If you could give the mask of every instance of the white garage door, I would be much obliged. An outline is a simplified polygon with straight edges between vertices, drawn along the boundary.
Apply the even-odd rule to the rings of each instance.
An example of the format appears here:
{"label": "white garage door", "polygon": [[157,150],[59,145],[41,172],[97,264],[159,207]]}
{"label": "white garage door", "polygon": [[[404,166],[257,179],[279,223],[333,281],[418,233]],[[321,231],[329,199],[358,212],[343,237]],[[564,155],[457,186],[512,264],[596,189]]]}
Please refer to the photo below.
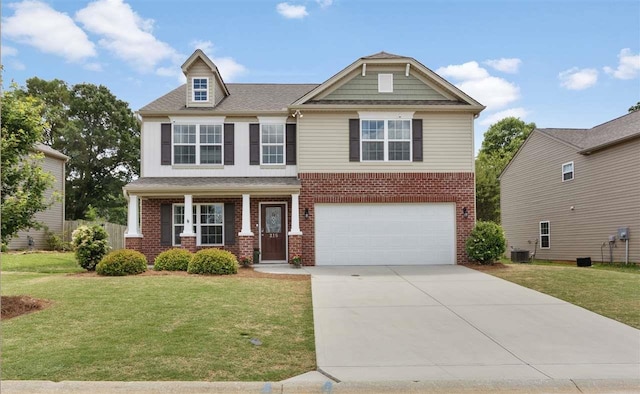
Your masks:
{"label": "white garage door", "polygon": [[421,204],[407,203],[405,204],[315,204],[315,231],[316,265],[410,265],[455,264],[455,203],[429,203]]}

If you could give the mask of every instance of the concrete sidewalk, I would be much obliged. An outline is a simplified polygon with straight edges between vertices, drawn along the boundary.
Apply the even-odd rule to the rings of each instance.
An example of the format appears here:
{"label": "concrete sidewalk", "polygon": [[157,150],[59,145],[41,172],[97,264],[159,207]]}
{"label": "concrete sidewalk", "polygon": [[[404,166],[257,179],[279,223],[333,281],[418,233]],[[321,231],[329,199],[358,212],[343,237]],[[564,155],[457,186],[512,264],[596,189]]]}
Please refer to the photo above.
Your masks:
{"label": "concrete sidewalk", "polygon": [[293,393],[297,394],[310,393],[356,393],[360,394],[391,393],[516,393],[547,393],[568,394],[591,393],[610,393],[630,394],[639,392],[636,382],[608,380],[580,380],[576,381],[558,380],[502,381],[436,381],[414,382],[353,382],[333,383],[329,381],[323,382],[283,382],[271,383],[249,382],[76,382],[22,381],[5,381],[0,383],[0,389],[3,394],[34,394],[47,393],[82,394],[86,393],[97,394],[134,394],[177,393],[183,394],[237,393],[258,393],[262,394]]}
{"label": "concrete sidewalk", "polygon": [[342,382],[461,380],[477,381],[531,380],[625,379],[632,383],[640,382],[640,331],[566,302],[462,266],[384,267],[305,267],[312,276],[313,301],[318,369]]}

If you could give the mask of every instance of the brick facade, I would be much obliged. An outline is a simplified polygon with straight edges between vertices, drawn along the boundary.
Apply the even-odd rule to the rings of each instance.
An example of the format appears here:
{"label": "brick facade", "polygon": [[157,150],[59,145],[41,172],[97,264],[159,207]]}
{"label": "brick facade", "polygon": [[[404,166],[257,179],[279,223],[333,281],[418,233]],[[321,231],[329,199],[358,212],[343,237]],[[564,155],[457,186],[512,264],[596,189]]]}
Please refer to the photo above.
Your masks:
{"label": "brick facade", "polygon": [[[303,239],[302,241],[303,236],[299,235],[290,235],[288,238],[288,261],[290,262],[292,255],[302,255],[302,245]],[[303,259],[303,265],[309,265]]]}
{"label": "brick facade", "polygon": [[[302,256],[305,265],[315,265],[314,203],[409,203],[454,202],[456,206],[456,251],[457,263],[468,263],[464,245],[475,223],[475,189],[474,174],[469,172],[461,173],[306,173],[298,174],[302,185],[300,197],[301,212],[308,207],[310,216],[308,220],[301,216],[300,225],[302,233]],[[464,219],[462,211],[463,207],[468,208],[468,217]]]}

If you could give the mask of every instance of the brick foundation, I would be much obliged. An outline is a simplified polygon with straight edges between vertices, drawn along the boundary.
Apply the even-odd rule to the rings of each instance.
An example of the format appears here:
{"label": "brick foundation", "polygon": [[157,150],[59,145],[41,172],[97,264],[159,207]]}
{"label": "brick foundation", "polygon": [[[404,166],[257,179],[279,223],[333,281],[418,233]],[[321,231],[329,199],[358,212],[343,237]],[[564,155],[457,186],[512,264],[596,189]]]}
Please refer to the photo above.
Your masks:
{"label": "brick foundation", "polygon": [[[253,258],[254,240],[254,236],[248,235],[250,236],[237,236],[239,246],[239,250],[238,259],[240,259],[244,256],[247,256]],[[255,264],[256,262],[252,262]]]}
{"label": "brick foundation", "polygon": [[[290,261],[292,256],[295,255],[302,255],[302,240],[303,236],[301,235],[289,235],[288,238],[288,251],[289,253],[288,257],[288,261]],[[304,266],[305,264],[304,258],[302,262]]]}
{"label": "brick foundation", "polygon": [[[309,208],[310,219],[301,218],[300,226],[303,233],[302,246],[303,261],[305,265],[315,265],[314,203],[409,203],[454,202],[456,206],[456,251],[457,263],[467,263],[468,259],[465,252],[464,244],[475,223],[475,186],[473,173],[463,172],[461,173],[303,173],[299,175],[301,182],[300,206],[302,210]],[[464,218],[462,214],[462,207],[468,208],[468,217]]]}
{"label": "brick foundation", "polygon": [[139,251],[142,250],[143,238],[141,237],[126,237],[125,235],[125,248],[127,249],[131,249]]}
{"label": "brick foundation", "polygon": [[196,241],[196,237],[195,235],[193,236],[181,236],[180,239],[181,239],[181,243],[180,247],[193,253],[197,251]]}

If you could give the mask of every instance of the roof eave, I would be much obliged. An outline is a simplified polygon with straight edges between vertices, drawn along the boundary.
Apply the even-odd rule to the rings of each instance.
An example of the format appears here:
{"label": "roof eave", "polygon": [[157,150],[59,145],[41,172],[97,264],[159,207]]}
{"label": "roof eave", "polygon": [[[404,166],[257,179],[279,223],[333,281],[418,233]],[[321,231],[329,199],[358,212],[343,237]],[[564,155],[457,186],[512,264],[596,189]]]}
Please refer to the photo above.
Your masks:
{"label": "roof eave", "polygon": [[222,186],[218,189],[214,188],[210,185],[204,186],[200,185],[196,186],[145,186],[137,187],[134,185],[127,185],[122,189],[128,194],[133,194],[142,197],[160,197],[183,196],[187,194],[195,196],[237,196],[249,192],[253,195],[266,196],[271,196],[277,194],[285,194],[300,193],[301,185],[248,185]]}
{"label": "roof eave", "polygon": [[408,104],[396,105],[378,105],[374,104],[358,105],[317,104],[299,104],[299,105],[290,105],[288,109],[297,110],[295,109],[317,111],[346,111],[369,110],[374,110],[405,109],[411,109],[422,112],[470,112],[475,114],[479,113],[487,107],[480,105],[412,105]]}
{"label": "roof eave", "polygon": [[275,115],[280,116],[289,114],[289,110],[286,108],[282,110],[246,111],[216,111],[196,110],[187,110],[189,109],[174,111],[137,111],[140,116],[146,117],[163,116],[161,117],[172,116],[199,115],[220,116],[249,116],[253,117],[262,115],[266,116]]}
{"label": "roof eave", "polygon": [[640,133],[636,133],[619,139],[602,144],[596,146],[583,149],[577,152],[580,154],[585,155],[589,155],[596,152],[618,144],[626,142],[633,139],[640,138]]}

